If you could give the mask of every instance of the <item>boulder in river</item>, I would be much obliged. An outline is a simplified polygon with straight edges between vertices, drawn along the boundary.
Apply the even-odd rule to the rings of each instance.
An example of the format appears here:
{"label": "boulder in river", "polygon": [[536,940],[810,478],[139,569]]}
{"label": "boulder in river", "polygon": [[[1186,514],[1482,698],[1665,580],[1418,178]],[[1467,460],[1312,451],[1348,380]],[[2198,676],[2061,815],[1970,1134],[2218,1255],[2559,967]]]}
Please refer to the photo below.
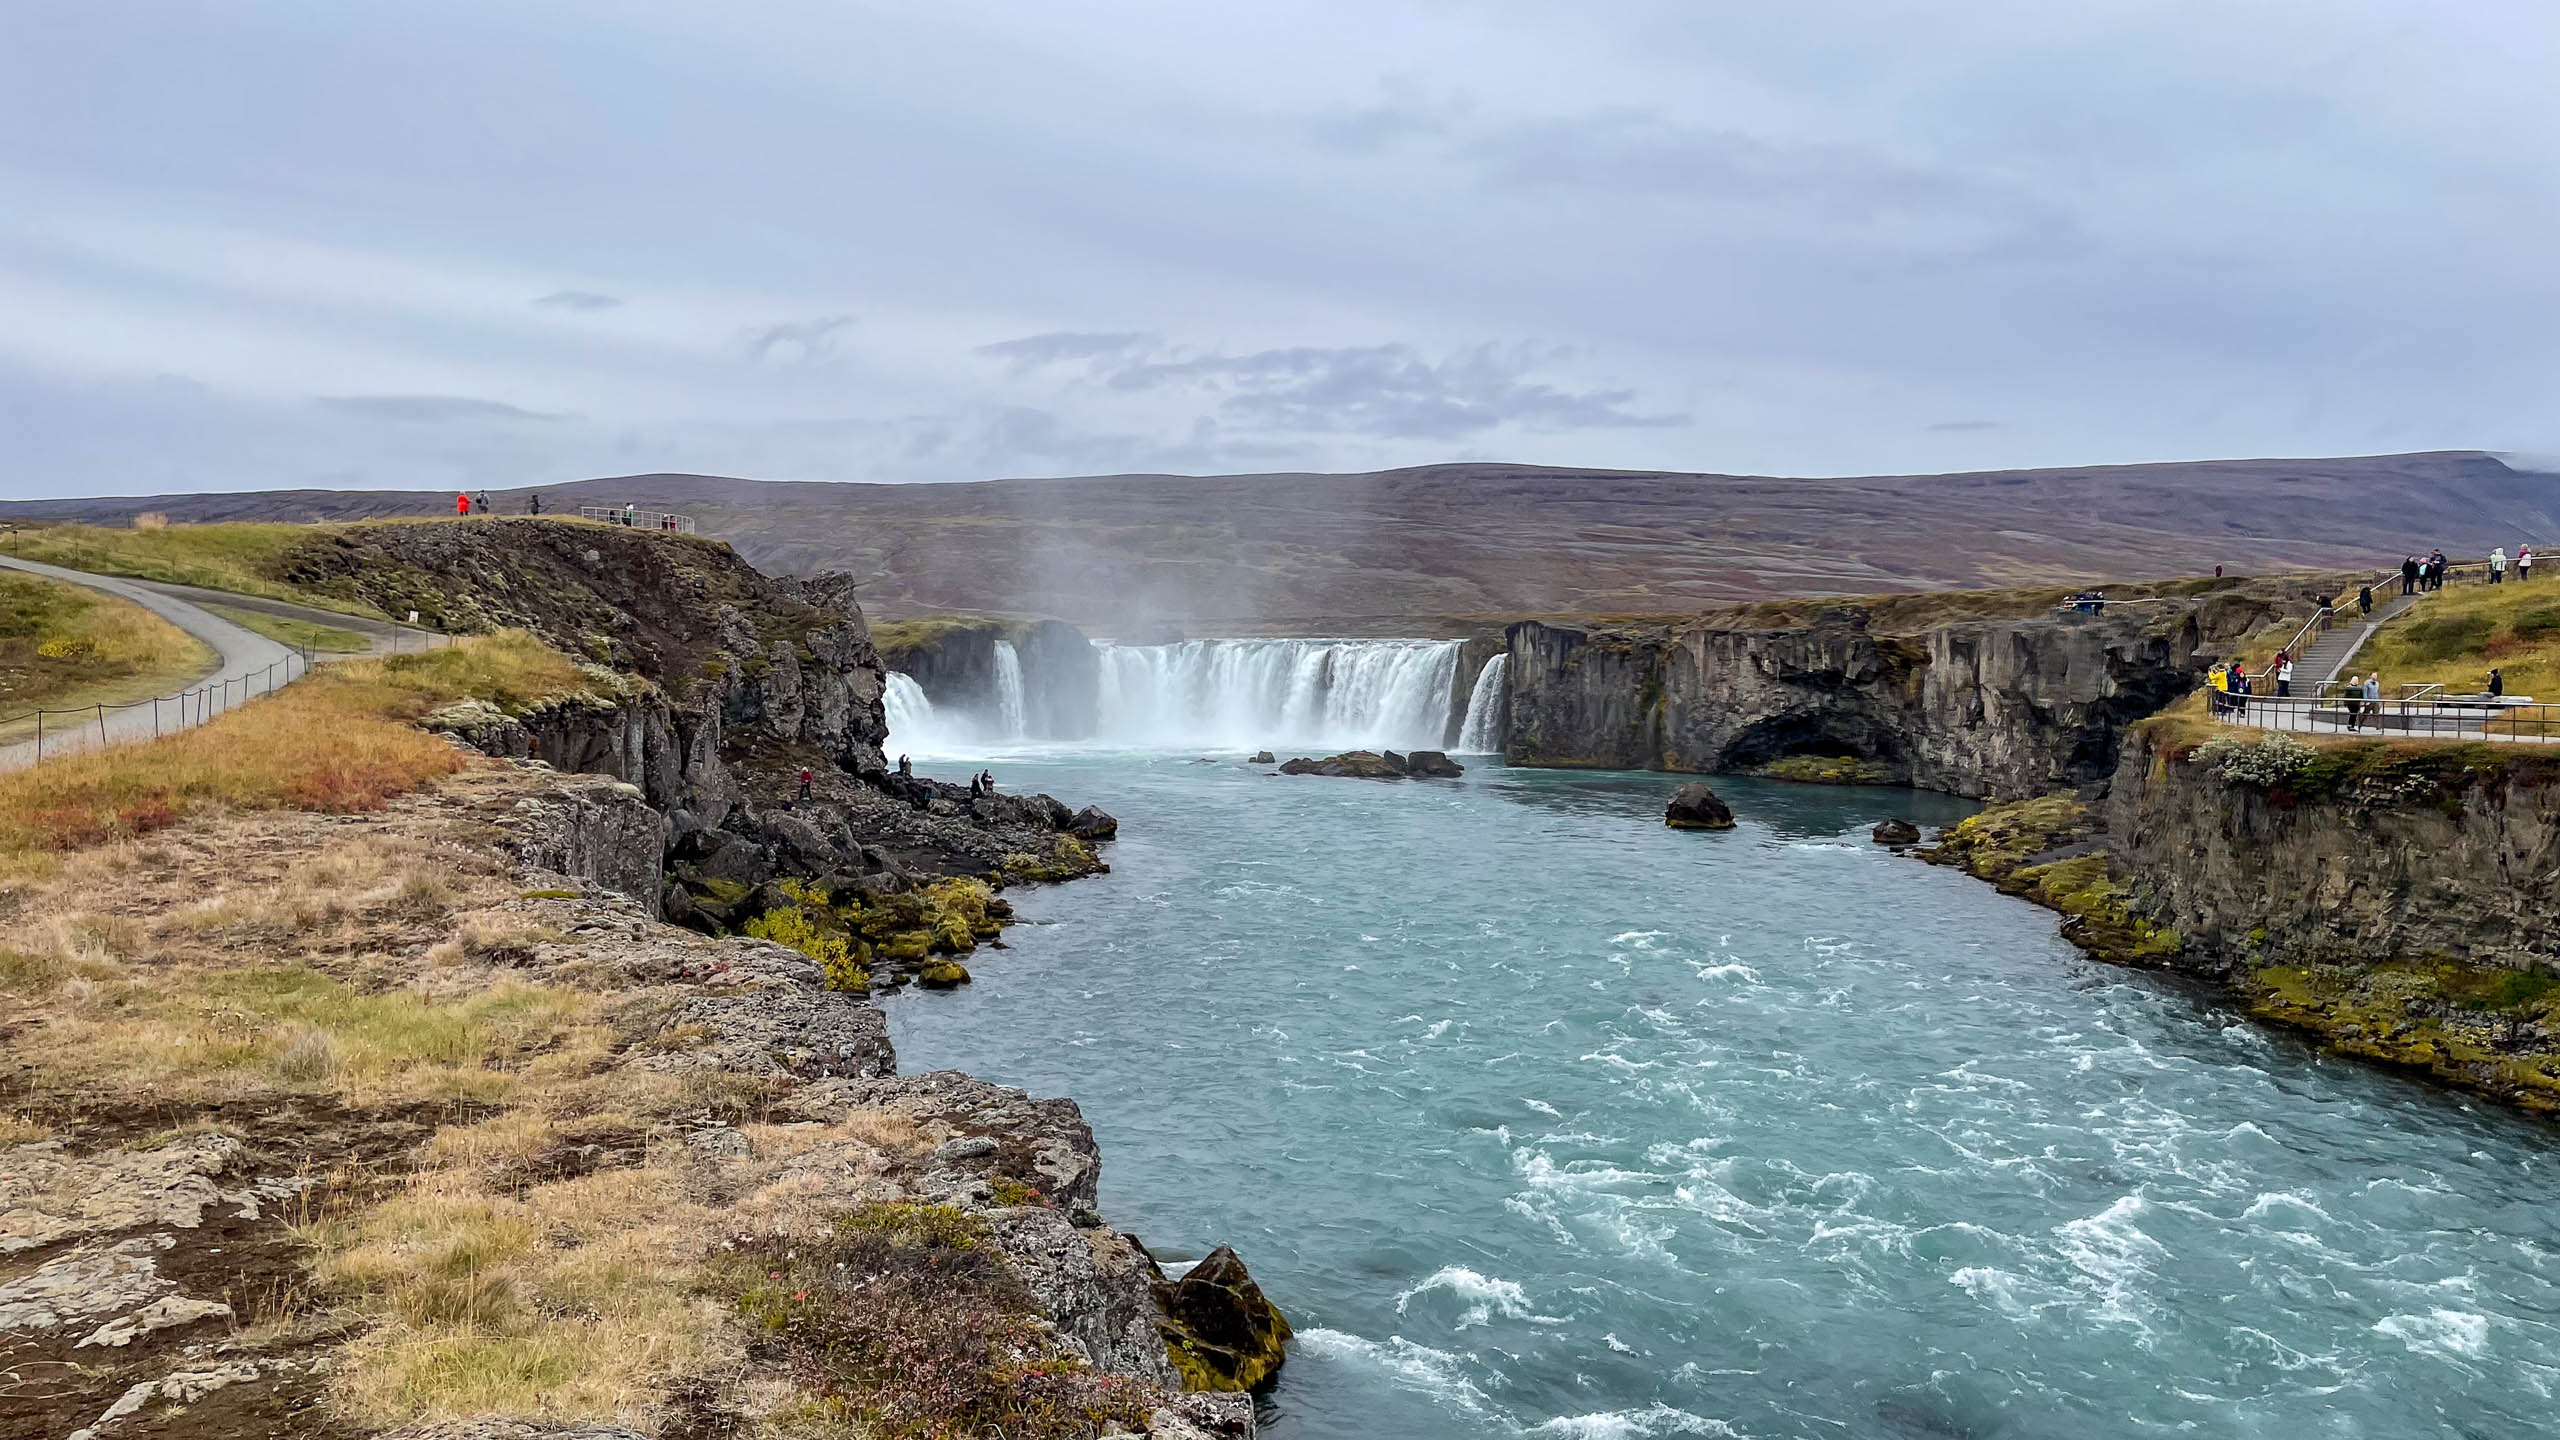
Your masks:
{"label": "boulder in river", "polygon": [[1266,750],[1261,750],[1252,755],[1247,763],[1254,764],[1272,764],[1277,763],[1273,752]]}
{"label": "boulder in river", "polygon": [[1090,842],[1109,840],[1116,836],[1117,826],[1116,818],[1094,806],[1088,805],[1070,817],[1065,827],[1066,831],[1078,839]]}
{"label": "boulder in river", "polygon": [[1445,752],[1433,750],[1418,750],[1406,756],[1408,775],[1416,777],[1452,778],[1463,775],[1464,767],[1450,758]]}
{"label": "boulder in river", "polygon": [[1731,810],[1709,786],[1700,781],[1681,786],[1672,796],[1666,806],[1665,823],[1675,829],[1722,830],[1734,828],[1735,822]]}
{"label": "boulder in river", "polygon": [[1321,760],[1298,757],[1282,764],[1280,768],[1283,774],[1381,779],[1398,778],[1406,773],[1398,755],[1392,764],[1388,756],[1366,750],[1346,752]]}
{"label": "boulder in river", "polygon": [[1157,1281],[1153,1287],[1159,1310],[1158,1327],[1186,1390],[1247,1391],[1263,1385],[1280,1369],[1292,1331],[1287,1321],[1262,1293],[1233,1249],[1220,1245],[1176,1282]]}
{"label": "boulder in river", "polygon": [[1900,849],[1918,844],[1921,838],[1920,832],[1914,824],[1906,820],[1896,818],[1883,821],[1874,826],[1871,835],[1874,842]]}

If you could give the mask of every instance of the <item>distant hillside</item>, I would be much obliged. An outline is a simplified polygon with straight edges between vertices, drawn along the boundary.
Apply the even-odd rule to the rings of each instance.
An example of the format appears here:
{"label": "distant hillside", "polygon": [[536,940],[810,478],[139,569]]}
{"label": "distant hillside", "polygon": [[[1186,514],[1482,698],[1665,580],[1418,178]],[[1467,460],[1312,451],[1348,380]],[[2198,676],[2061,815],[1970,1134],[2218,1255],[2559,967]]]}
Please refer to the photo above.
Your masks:
{"label": "distant hillside", "polygon": [[[788,573],[852,570],[868,607],[885,616],[949,611],[1056,615],[1110,633],[1162,620],[1266,625],[1365,617],[1664,613],[1790,595],[2055,583],[2366,564],[2437,544],[2461,553],[2560,536],[2553,477],[2519,471],[2478,451],[2339,459],[2226,461],[1942,475],[1796,479],[1455,464],[1355,475],[1114,476],[947,485],[858,485],[652,474],[538,487],[549,509],[629,502],[690,512],[759,567]],[[451,512],[449,494],[301,491],[0,504],[0,519],[44,517],[120,523],[145,510],[178,520],[351,518]],[[521,513],[527,490],[496,492],[500,511]]]}

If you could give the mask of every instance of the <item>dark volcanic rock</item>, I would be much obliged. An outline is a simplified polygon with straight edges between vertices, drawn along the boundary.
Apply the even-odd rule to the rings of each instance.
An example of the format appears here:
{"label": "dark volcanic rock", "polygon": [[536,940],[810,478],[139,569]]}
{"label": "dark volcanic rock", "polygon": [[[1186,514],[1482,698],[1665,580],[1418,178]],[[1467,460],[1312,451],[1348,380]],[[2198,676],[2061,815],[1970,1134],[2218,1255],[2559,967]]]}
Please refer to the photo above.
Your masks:
{"label": "dark volcanic rock", "polygon": [[1247,763],[1256,764],[1276,764],[1276,758],[1270,750],[1263,750],[1255,753]]}
{"label": "dark volcanic rock", "polygon": [[1187,1389],[1218,1391],[1252,1390],[1266,1384],[1281,1367],[1292,1328],[1262,1293],[1232,1249],[1221,1244],[1177,1282],[1158,1282],[1154,1290],[1163,1315],[1158,1325]]}
{"label": "dark volcanic rock", "polygon": [[1734,828],[1735,821],[1729,808],[1707,784],[1694,782],[1682,786],[1672,795],[1666,807],[1665,822],[1670,827],[1680,829],[1721,830]]}
{"label": "dark volcanic rock", "polygon": [[1282,764],[1280,768],[1282,774],[1379,779],[1401,778],[1406,773],[1401,756],[1391,756],[1369,751],[1351,751],[1320,760],[1298,757]]}
{"label": "dark volcanic rock", "polygon": [[1116,818],[1094,806],[1089,805],[1074,813],[1065,828],[1068,833],[1088,842],[1096,842],[1115,838],[1117,830]]}
{"label": "dark volcanic rock", "polygon": [[1454,778],[1464,775],[1464,768],[1442,751],[1415,751],[1406,757],[1408,776],[1421,777]]}
{"label": "dark volcanic rock", "polygon": [[1918,844],[1921,838],[1918,828],[1909,822],[1901,819],[1888,819],[1874,826],[1870,836],[1877,843],[1899,848]]}

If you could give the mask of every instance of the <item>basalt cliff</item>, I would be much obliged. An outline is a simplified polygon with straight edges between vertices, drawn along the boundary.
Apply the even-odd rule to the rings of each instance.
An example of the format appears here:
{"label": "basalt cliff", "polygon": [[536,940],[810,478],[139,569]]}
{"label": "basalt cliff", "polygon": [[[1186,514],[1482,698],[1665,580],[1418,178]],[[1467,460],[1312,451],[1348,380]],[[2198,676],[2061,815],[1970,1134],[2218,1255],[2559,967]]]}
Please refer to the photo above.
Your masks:
{"label": "basalt cliff", "polygon": [[1817,609],[1805,622],[1774,625],[1713,616],[1685,625],[1518,623],[1509,628],[1507,760],[1516,765],[1739,773],[1905,784],[1969,796],[2020,796],[2099,786],[2114,772],[2125,728],[2192,689],[2201,666],[2239,639],[2308,609],[2310,586],[2263,584],[2086,613],[1910,625],[1853,604]]}

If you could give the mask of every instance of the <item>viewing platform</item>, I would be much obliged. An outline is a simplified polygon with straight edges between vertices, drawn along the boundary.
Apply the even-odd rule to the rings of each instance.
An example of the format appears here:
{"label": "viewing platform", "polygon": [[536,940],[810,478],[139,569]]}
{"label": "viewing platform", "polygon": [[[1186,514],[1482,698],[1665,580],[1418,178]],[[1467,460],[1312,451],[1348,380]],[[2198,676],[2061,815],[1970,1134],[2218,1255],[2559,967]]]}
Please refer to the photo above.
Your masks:
{"label": "viewing platform", "polygon": [[582,506],[579,511],[580,519],[629,528],[653,529],[671,533],[691,534],[696,532],[696,520],[690,515],[629,507]]}

